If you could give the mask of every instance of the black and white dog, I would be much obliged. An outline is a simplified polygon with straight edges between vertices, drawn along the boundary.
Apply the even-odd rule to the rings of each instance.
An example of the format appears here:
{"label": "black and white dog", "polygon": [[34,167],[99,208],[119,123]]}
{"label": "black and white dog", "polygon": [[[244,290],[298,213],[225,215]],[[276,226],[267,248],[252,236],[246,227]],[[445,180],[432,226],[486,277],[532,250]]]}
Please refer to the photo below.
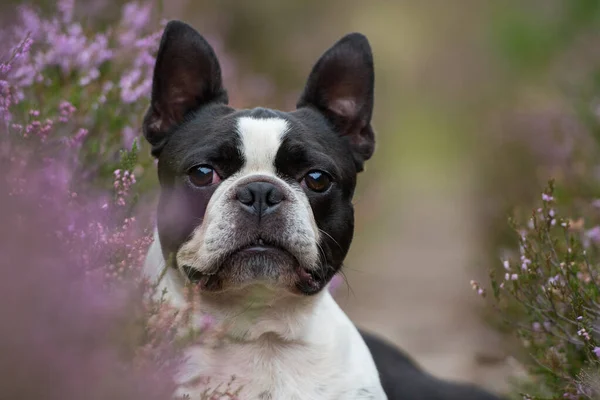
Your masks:
{"label": "black and white dog", "polygon": [[199,288],[194,314],[199,324],[203,315],[211,315],[226,334],[219,342],[190,348],[188,361],[177,377],[181,393],[189,393],[192,399],[200,398],[205,389],[229,382],[233,375],[242,399],[282,400],[301,399],[490,399],[496,398],[474,388],[442,382],[421,371],[408,357],[376,338],[359,332],[325,288],[342,265],[353,237],[353,197],[357,175],[373,153],[375,143],[371,120],[374,91],[373,59],[367,38],[357,33],[347,35],[326,52],[315,65],[294,112],[265,109],[237,110],[227,105],[229,99],[223,86],[219,63],[210,45],[191,26],[175,21],[168,24],[162,38],[155,67],[151,104],[144,121],[144,133],[158,162],[158,174],[161,187],[155,241],[148,254],[145,271],[161,281],[170,302],[177,307],[186,308],[185,288],[191,281]]}

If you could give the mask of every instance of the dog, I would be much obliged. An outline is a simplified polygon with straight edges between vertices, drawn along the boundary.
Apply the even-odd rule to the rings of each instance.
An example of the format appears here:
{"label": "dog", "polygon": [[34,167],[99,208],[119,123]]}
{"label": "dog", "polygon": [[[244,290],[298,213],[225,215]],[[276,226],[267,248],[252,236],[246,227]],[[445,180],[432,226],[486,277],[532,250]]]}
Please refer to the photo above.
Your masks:
{"label": "dog", "polygon": [[374,68],[370,45],[365,36],[355,33],[344,36],[316,62],[293,112],[259,108],[238,110],[229,106],[217,56],[204,38],[194,28],[180,21],[168,22],[160,42],[153,78],[151,102],[143,122],[143,133],[157,162],[160,194],[157,210],[155,238],[146,258],[145,274],[160,281],[160,287],[173,307],[187,308],[186,287],[196,287],[193,320],[199,326],[207,315],[214,320],[214,331],[221,333],[218,339],[189,347],[185,364],[177,374],[178,394],[199,400],[212,387],[228,388],[230,398],[270,400],[349,399],[493,399],[497,398],[475,388],[440,381],[421,371],[413,361],[389,344],[357,329],[326,290],[333,276],[339,272],[352,241],[354,226],[352,199],[358,174],[376,149],[371,121],[374,98]]}

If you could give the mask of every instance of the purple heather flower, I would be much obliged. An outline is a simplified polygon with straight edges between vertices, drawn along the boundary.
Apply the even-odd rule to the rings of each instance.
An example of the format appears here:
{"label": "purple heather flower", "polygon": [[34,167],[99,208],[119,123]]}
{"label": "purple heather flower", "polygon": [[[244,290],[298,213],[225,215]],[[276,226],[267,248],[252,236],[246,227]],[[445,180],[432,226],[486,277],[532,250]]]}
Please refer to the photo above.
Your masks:
{"label": "purple heather flower", "polygon": [[138,31],[142,29],[150,22],[151,10],[151,3],[142,4],[135,2],[130,2],[123,7],[122,18],[123,24],[134,31]]}
{"label": "purple heather flower", "polygon": [[[12,372],[0,378],[3,398],[81,399],[167,399],[173,391],[171,377],[178,360],[168,335],[159,332],[153,337],[158,341],[148,348],[149,357],[129,359],[126,354],[136,354],[148,346],[136,348],[137,342],[126,344],[139,328],[124,322],[143,302],[129,286],[136,283],[126,280],[110,289],[104,285],[109,282],[102,274],[113,262],[115,250],[127,248],[127,259],[118,264],[119,272],[125,265],[137,263],[150,242],[138,241],[142,245],[131,246],[126,232],[111,228],[114,216],[101,207],[107,203],[106,196],[88,196],[80,203],[74,201],[84,195],[73,193],[71,187],[74,176],[80,172],[79,165],[69,163],[58,154],[51,153],[53,147],[42,147],[42,154],[33,155],[41,164],[37,167],[28,162],[27,153],[18,155],[8,166],[5,176],[8,190],[0,192],[0,219],[11,226],[11,231],[0,231],[0,262],[5,268],[18,262],[23,267],[14,271],[10,280],[0,281],[0,312],[4,317],[0,330],[0,349],[4,357],[0,358],[0,369]],[[122,329],[122,340],[116,340],[115,329]],[[129,173],[128,184],[135,178]]]}
{"label": "purple heather flower", "polygon": [[548,284],[552,285],[556,285],[560,283],[561,281],[561,276],[557,274],[557,275],[554,276],[549,278],[548,280]]}
{"label": "purple heather flower", "polygon": [[337,275],[334,275],[329,284],[328,290],[332,293],[332,294],[336,292],[336,291],[339,287],[342,284],[343,280],[342,276],[339,274],[335,274]]}
{"label": "purple heather flower", "polygon": [[89,133],[87,129],[82,128],[78,130],[78,131],[73,137],[69,139],[68,144],[71,147],[76,147],[81,145],[88,134]]}
{"label": "purple heather flower", "polygon": [[530,218],[527,223],[527,225],[528,229],[533,230],[534,228],[534,223],[533,219]]}
{"label": "purple heather flower", "polygon": [[75,6],[75,1],[73,0],[60,0],[57,2],[57,6],[58,10],[62,17],[62,21],[65,23],[70,23],[73,19],[74,10]]}
{"label": "purple heather flower", "polygon": [[202,316],[201,324],[201,328],[204,332],[205,331],[212,329],[216,324],[216,319],[211,315],[207,314]]}
{"label": "purple heather flower", "polygon": [[585,237],[591,241],[592,242],[596,244],[600,243],[600,226],[595,226],[589,230],[585,233]]}
{"label": "purple heather flower", "polygon": [[123,146],[126,149],[130,149],[132,146],[134,141],[137,137],[139,132],[135,129],[129,126],[128,126],[123,129],[123,130],[121,134]]}
{"label": "purple heather flower", "polygon": [[15,55],[15,58],[21,57],[24,54],[28,53],[30,50],[33,43],[33,41],[32,39],[28,37],[23,42],[19,50]]}
{"label": "purple heather flower", "polygon": [[527,270],[528,266],[531,264],[531,260],[526,257],[523,254],[521,257],[521,264],[522,262],[521,269],[523,270]]}
{"label": "purple heather flower", "polygon": [[554,198],[552,196],[545,193],[543,193],[542,196],[542,200],[546,202],[550,202],[554,200]]}
{"label": "purple heather flower", "polygon": [[577,333],[579,336],[583,336],[585,340],[589,341],[591,338],[589,334],[585,328],[583,328],[579,330],[578,329]]}
{"label": "purple heather flower", "polygon": [[98,69],[94,67],[94,68],[91,69],[89,73],[80,79],[80,85],[82,86],[86,86],[91,82],[97,79],[100,75],[100,73]]}
{"label": "purple heather flower", "polygon": [[594,347],[593,352],[596,356],[596,357],[600,358],[600,347]]}
{"label": "purple heather flower", "polygon": [[69,121],[69,120],[73,114],[76,110],[76,109],[72,104],[67,101],[62,101],[59,106],[59,111],[60,115],[59,120],[64,123]]}
{"label": "purple heather flower", "polygon": [[135,42],[135,46],[137,49],[151,51],[158,49],[159,40],[162,35],[162,31],[159,31],[147,36],[140,39]]}
{"label": "purple heather flower", "polygon": [[21,24],[17,30],[16,34],[20,36],[25,36],[29,32],[35,35],[42,29],[43,24],[38,14],[32,8],[25,6],[19,7],[19,17]]}

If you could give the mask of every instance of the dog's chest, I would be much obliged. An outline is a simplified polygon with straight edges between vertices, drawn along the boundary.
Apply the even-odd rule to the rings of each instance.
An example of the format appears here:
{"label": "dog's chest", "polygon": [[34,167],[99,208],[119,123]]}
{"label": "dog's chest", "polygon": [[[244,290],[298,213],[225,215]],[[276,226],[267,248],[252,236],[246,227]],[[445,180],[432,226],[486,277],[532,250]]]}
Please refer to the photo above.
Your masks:
{"label": "dog's chest", "polygon": [[204,393],[217,394],[210,399],[231,399],[234,394],[240,399],[276,400],[283,399],[295,400],[372,399],[382,399],[376,395],[378,388],[370,386],[368,381],[364,381],[353,372],[353,366],[344,364],[344,355],[324,355],[317,349],[295,344],[275,345],[265,341],[251,344],[231,344],[217,348],[197,347],[190,349],[188,362],[179,377],[181,383],[180,394],[188,394],[191,399],[201,399]]}

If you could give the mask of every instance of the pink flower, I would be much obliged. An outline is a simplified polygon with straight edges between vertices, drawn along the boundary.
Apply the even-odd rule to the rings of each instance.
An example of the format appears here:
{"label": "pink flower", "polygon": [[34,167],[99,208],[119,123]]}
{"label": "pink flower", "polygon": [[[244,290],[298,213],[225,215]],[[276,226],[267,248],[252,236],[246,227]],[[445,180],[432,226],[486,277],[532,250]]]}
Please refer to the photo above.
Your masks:
{"label": "pink flower", "polygon": [[545,193],[543,193],[542,196],[542,200],[545,202],[550,202],[554,200],[554,198],[552,196]]}
{"label": "pink flower", "polygon": [[339,287],[342,284],[343,280],[342,276],[339,274],[335,274],[337,275],[334,275],[329,284],[328,290],[332,293],[332,294],[336,292],[336,291]]}
{"label": "pink flower", "polygon": [[59,0],[57,3],[57,7],[62,17],[62,21],[66,23],[71,22],[73,18],[73,14],[75,5],[75,1],[73,0]]}
{"label": "pink flower", "polygon": [[130,2],[123,7],[122,18],[123,24],[127,26],[130,30],[136,31],[140,30],[146,26],[150,22],[151,10],[151,3],[142,4],[135,2]]}
{"label": "pink flower", "polygon": [[204,332],[205,331],[212,329],[216,324],[216,320],[212,315],[206,314],[207,315],[203,315],[201,322],[201,328]]}

